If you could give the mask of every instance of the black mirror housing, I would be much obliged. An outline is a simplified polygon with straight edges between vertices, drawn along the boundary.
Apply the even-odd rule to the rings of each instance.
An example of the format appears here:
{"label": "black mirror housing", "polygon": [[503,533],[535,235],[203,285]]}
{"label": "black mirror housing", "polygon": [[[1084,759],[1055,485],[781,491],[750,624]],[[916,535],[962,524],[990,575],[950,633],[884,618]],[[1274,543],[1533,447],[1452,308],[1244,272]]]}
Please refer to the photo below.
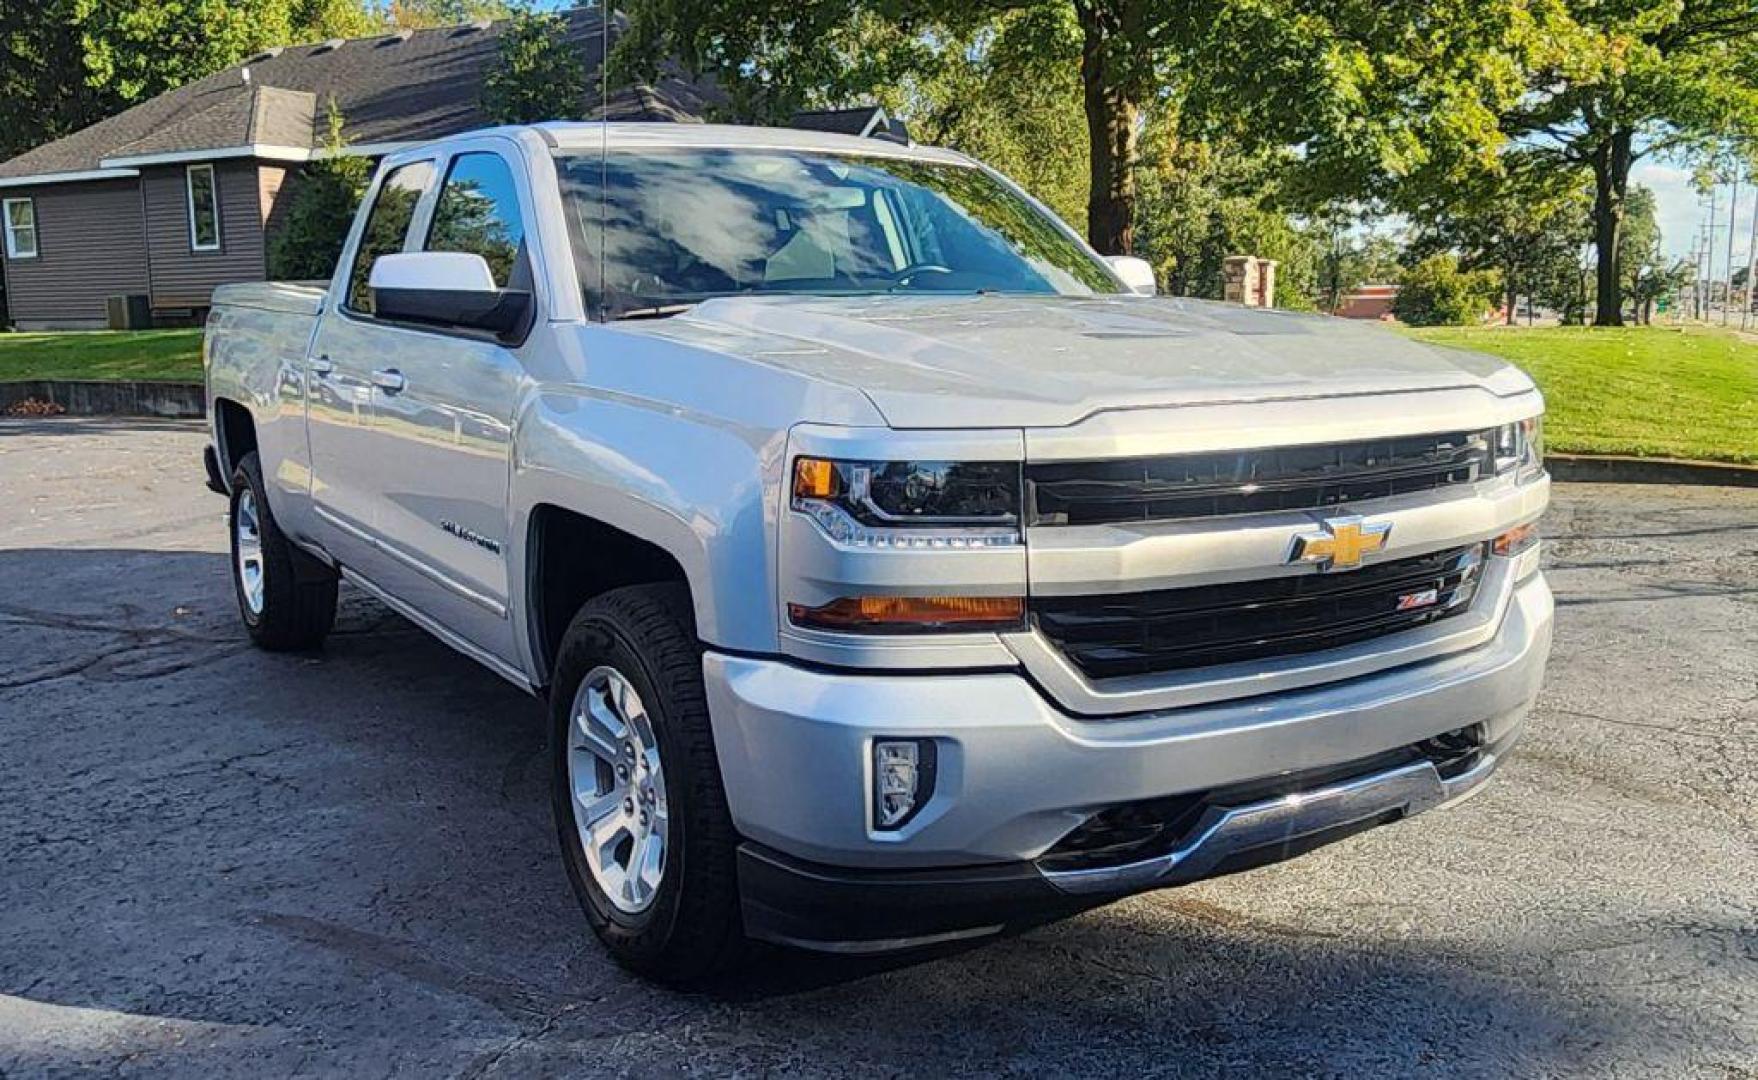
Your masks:
{"label": "black mirror housing", "polygon": [[508,289],[480,291],[426,289],[378,288],[374,291],[374,314],[382,320],[477,334],[487,334],[504,343],[512,344],[523,340],[533,323],[536,305],[531,291]]}

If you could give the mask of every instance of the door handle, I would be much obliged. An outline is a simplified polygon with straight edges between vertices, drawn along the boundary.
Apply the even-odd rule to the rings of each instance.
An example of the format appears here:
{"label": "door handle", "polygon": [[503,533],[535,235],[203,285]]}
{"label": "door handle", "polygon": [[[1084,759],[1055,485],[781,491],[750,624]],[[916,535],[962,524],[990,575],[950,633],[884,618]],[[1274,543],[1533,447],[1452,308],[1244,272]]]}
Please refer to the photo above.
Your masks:
{"label": "door handle", "polygon": [[334,371],[334,364],[328,355],[321,355],[309,360],[309,370],[320,379],[328,376]]}
{"label": "door handle", "polygon": [[371,377],[373,385],[387,394],[394,394],[404,390],[406,383],[405,378],[401,372],[395,368],[375,370]]}

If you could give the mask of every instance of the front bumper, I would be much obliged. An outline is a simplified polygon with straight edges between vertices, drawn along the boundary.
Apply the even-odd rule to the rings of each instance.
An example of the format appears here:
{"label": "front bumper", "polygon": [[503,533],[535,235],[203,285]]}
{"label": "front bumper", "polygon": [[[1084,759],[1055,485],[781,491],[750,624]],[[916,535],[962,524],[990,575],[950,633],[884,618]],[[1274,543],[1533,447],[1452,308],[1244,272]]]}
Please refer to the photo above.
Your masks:
{"label": "front bumper", "polygon": [[[704,662],[717,748],[734,823],[749,842],[740,867],[748,927],[760,936],[837,947],[994,929],[1040,909],[1052,915],[1134,891],[1226,871],[1245,849],[1262,850],[1266,835],[1285,853],[1449,801],[1479,784],[1512,741],[1539,688],[1550,643],[1553,603],[1541,575],[1516,586],[1492,639],[1467,651],[1327,685],[1113,719],[1081,719],[1061,711],[1020,673],[901,675],[835,673],[709,652]],[[1463,785],[1413,768],[1384,779],[1371,772],[1347,793],[1302,792],[1305,814],[1272,814],[1246,802],[1226,807],[1233,823],[1169,863],[1086,880],[1046,875],[1035,862],[1099,811],[1122,804],[1223,789],[1272,777],[1332,770],[1471,726],[1479,733],[1486,759]],[[869,818],[871,743],[885,737],[931,737],[938,743],[935,796],[904,828],[894,833],[875,831]],[[904,896],[919,881],[929,896],[967,895],[951,883],[975,875],[978,900],[945,916],[888,920],[871,898]]]}
{"label": "front bumper", "polygon": [[1470,758],[1463,769],[1445,772],[1423,759],[1352,775],[1293,793],[1234,798],[1217,792],[1178,844],[1144,859],[1089,869],[1060,869],[1057,862],[1018,862],[946,869],[867,870],[832,867],[796,859],[748,842],[739,851],[739,874],[746,931],[761,939],[818,951],[857,954],[887,952],[991,935],[1015,927],[1074,913],[1140,891],[1188,883],[1286,859],[1366,829],[1464,799],[1482,787],[1518,735],[1517,728]]}

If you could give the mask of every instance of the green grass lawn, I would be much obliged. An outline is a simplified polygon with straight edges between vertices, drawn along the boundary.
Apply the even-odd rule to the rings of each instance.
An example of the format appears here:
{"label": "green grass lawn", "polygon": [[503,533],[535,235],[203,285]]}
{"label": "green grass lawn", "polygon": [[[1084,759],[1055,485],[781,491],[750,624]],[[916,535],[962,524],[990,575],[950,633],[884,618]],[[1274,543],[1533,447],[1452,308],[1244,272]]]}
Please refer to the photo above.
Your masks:
{"label": "green grass lawn", "polygon": [[201,329],[117,332],[0,333],[0,382],[43,379],[136,380],[201,382]]}
{"label": "green grass lawn", "polygon": [[1408,332],[1421,340],[1488,352],[1512,361],[1535,378],[1547,398],[1546,448],[1557,451],[1677,457],[1758,464],[1758,345],[1729,332],[1702,328],[1417,328]]}

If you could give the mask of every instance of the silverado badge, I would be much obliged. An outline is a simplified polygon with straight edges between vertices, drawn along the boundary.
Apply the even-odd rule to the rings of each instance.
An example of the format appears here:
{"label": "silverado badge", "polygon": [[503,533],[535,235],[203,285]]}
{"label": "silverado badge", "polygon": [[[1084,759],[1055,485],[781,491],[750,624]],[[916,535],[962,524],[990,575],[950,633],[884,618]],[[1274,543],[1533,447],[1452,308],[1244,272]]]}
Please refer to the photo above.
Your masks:
{"label": "silverado badge", "polygon": [[1390,522],[1369,523],[1359,516],[1344,516],[1326,519],[1320,522],[1320,531],[1296,535],[1287,561],[1291,563],[1318,563],[1321,570],[1352,569],[1360,565],[1364,555],[1383,551],[1387,543],[1391,526]]}

